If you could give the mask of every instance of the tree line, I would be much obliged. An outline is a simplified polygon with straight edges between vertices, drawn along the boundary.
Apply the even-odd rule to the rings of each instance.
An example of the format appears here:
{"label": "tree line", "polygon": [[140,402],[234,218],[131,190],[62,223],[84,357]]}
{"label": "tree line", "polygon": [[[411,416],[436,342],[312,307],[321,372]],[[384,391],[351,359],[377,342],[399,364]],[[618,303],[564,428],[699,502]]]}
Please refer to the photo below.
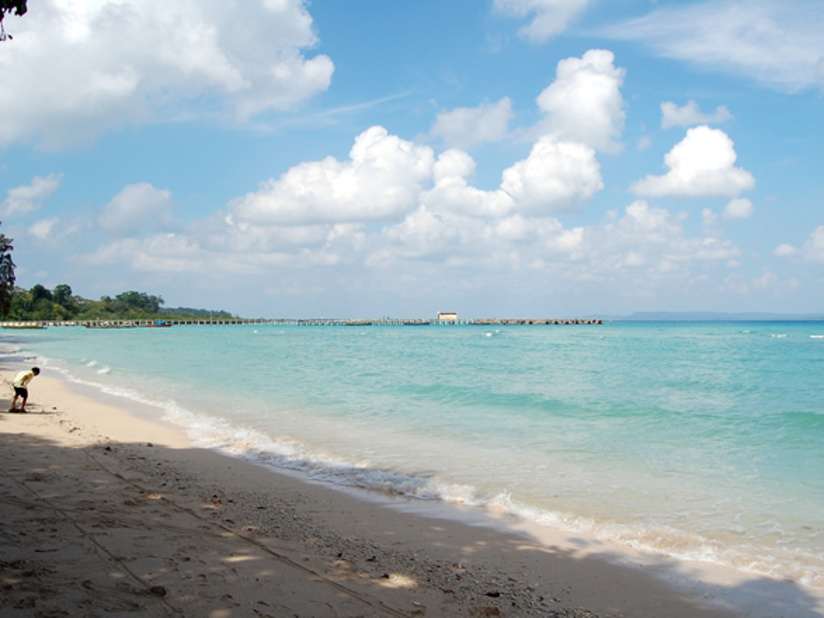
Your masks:
{"label": "tree line", "polygon": [[27,290],[14,286],[10,296],[9,307],[2,319],[10,321],[66,321],[155,319],[160,317],[185,319],[209,317],[233,318],[229,312],[187,308],[163,308],[164,301],[161,297],[137,291],[129,291],[118,294],[113,298],[105,295],[96,301],[84,298],[74,294],[68,284],[61,284],[50,290],[39,283]]}

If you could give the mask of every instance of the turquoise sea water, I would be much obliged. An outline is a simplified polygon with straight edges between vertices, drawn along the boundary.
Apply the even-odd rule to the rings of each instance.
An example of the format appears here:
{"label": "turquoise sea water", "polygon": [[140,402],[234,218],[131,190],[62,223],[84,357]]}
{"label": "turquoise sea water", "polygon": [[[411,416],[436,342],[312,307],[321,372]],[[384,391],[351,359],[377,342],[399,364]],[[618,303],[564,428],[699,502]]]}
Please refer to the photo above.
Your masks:
{"label": "turquoise sea water", "polygon": [[6,331],[0,340],[21,355],[33,355],[44,368],[123,396],[160,404],[170,420],[185,426],[198,443],[277,466],[299,469],[318,479],[418,497],[503,507],[532,520],[682,557],[712,561],[824,588],[824,407],[821,384],[824,367],[824,323],[614,323],[597,326],[201,326],[108,330],[56,327],[43,331]]}

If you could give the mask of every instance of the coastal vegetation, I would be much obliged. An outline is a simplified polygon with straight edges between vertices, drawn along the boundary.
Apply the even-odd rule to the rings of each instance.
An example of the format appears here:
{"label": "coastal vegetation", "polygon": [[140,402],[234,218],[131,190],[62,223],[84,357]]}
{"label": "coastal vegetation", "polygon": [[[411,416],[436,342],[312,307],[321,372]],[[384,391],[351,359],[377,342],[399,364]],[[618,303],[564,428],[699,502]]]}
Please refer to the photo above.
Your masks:
{"label": "coastal vegetation", "polygon": [[15,265],[12,259],[11,253],[13,249],[12,243],[13,241],[0,233],[0,315],[8,313],[12,301],[15,279]]}
{"label": "coastal vegetation", "polygon": [[[98,320],[132,320],[166,318],[186,319],[208,317],[234,317],[227,312],[188,308],[163,308],[164,301],[161,297],[137,291],[128,291],[118,294],[114,297],[104,296],[97,301],[84,298],[74,294],[68,284],[61,284],[50,290],[38,283],[29,290],[14,286],[8,293],[9,299],[1,314],[5,320],[18,321],[75,321]],[[2,263],[0,263],[0,276],[2,276]]]}

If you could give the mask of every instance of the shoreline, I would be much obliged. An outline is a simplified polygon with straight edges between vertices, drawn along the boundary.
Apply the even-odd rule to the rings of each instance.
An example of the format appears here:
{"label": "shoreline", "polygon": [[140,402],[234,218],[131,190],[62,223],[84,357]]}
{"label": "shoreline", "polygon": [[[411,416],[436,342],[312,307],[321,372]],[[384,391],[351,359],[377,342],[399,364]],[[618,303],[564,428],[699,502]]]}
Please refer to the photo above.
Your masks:
{"label": "shoreline", "polygon": [[[192,446],[184,434],[170,425],[137,416],[113,397],[80,395],[65,378],[42,374],[31,383],[30,406],[43,408],[40,414],[0,414],[0,460],[6,472],[3,482],[6,495],[15,497],[0,504],[6,558],[0,559],[0,606],[16,607],[35,602],[39,608],[71,610],[80,598],[91,607],[110,612],[105,603],[135,604],[152,615],[202,615],[207,610],[227,616],[244,615],[252,609],[261,615],[334,616],[340,615],[515,616],[824,616],[824,601],[819,591],[718,567],[640,553],[534,525],[484,509],[387,497],[329,487],[281,471]],[[47,513],[48,525],[33,526],[34,514]],[[1,404],[8,410],[11,389],[6,386]],[[14,374],[8,363],[1,375],[8,382]]]}

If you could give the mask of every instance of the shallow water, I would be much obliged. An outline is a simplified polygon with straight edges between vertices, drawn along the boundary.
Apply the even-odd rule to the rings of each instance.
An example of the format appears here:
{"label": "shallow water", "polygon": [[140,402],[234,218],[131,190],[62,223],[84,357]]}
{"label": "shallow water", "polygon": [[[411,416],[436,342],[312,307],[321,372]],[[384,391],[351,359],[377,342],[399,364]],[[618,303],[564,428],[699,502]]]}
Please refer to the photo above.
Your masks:
{"label": "shallow water", "polygon": [[68,327],[4,334],[3,340],[38,358],[44,367],[130,398],[157,403],[199,443],[278,466],[302,470],[319,479],[429,499],[499,505],[533,520],[679,556],[717,562],[824,588],[824,538],[821,515],[824,498],[824,413],[819,384],[824,366],[824,323],[616,323],[584,326],[366,326],[197,326],[151,329],[94,330]]}

